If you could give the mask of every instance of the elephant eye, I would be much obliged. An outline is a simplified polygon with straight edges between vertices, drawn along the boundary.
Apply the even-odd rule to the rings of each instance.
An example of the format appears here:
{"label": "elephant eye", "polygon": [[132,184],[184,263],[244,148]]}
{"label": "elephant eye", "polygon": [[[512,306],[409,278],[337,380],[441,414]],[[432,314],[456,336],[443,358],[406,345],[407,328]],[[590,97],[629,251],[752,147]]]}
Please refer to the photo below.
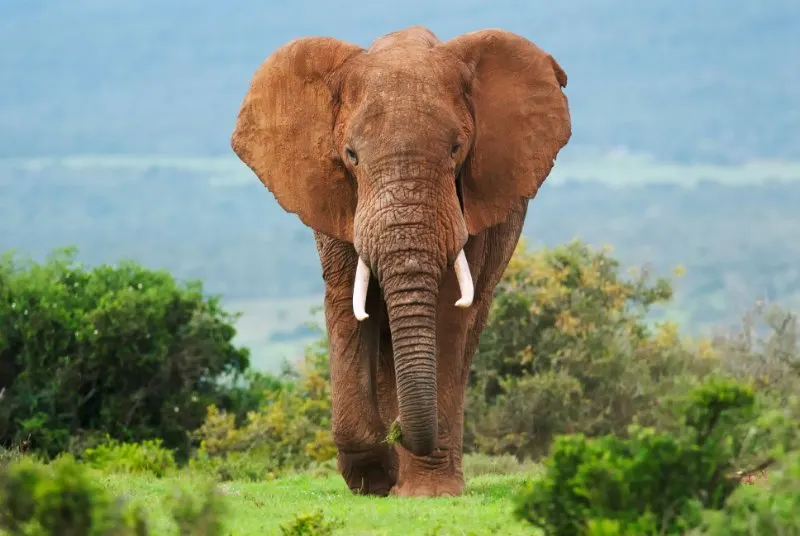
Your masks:
{"label": "elephant eye", "polygon": [[348,147],[345,151],[347,157],[353,165],[357,165],[358,163],[358,156],[355,151]]}
{"label": "elephant eye", "polygon": [[452,145],[451,150],[451,157],[455,157],[457,154],[460,148],[460,143],[456,143]]}

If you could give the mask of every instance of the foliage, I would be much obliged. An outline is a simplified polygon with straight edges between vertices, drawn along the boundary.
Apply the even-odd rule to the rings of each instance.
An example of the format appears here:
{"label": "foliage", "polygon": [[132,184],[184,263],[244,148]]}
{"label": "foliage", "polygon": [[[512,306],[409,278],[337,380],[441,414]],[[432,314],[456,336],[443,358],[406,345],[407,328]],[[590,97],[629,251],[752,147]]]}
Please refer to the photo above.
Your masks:
{"label": "foliage", "polygon": [[736,377],[754,379],[759,390],[770,395],[777,405],[786,405],[790,397],[797,393],[796,389],[797,383],[800,379],[800,322],[796,313],[786,311],[774,304],[759,302],[744,314],[741,325],[730,334],[719,334],[714,338],[713,346],[721,358],[723,370]]}
{"label": "foliage", "polygon": [[139,536],[148,534],[143,512],[139,508],[113,498],[94,480],[91,475],[69,455],[56,460],[50,468],[29,460],[21,460],[2,470],[0,474],[0,527],[12,534],[31,534],[90,535],[113,534]]}
{"label": "foliage", "polygon": [[[6,467],[0,467],[0,531],[8,534],[81,536],[85,535],[146,536],[154,534],[141,506],[122,496],[115,496],[100,483],[97,472],[80,463],[70,454],[56,458],[50,465],[23,457]],[[222,534],[221,520],[226,507],[214,488],[206,488],[201,500],[180,489],[168,499],[172,521],[178,526],[180,535],[217,536]]]}
{"label": "foliage", "polygon": [[386,444],[393,445],[398,444],[402,442],[402,432],[401,425],[398,418],[391,423],[385,439]]}
{"label": "foliage", "polygon": [[652,422],[659,397],[675,388],[687,374],[702,376],[717,365],[707,344],[692,347],[679,337],[676,325],[666,322],[650,328],[645,318],[651,308],[672,298],[670,282],[662,278],[652,282],[647,272],[630,279],[622,278],[619,263],[605,251],[594,251],[579,240],[551,249],[528,251],[522,240],[496,291],[492,309],[473,364],[468,404],[466,439],[470,448],[494,454],[509,453],[522,457],[545,455],[553,437],[563,433],[584,433],[591,436],[613,432],[622,434],[635,417],[645,423]]}
{"label": "foliage", "polygon": [[204,297],[200,283],[181,285],[167,272],[148,270],[130,261],[87,269],[75,262],[75,250],[59,250],[44,263],[20,263],[11,255],[0,258],[0,383],[4,393],[0,413],[0,444],[12,445],[28,439],[33,450],[52,456],[69,448],[70,442],[106,433],[116,439],[131,441],[160,437],[166,446],[186,454],[189,446],[187,433],[201,424],[208,404],[227,404],[225,396],[228,389],[220,384],[219,379],[241,373],[248,367],[248,352],[232,345],[234,317],[223,311],[217,298]]}
{"label": "foliage", "polygon": [[760,486],[739,486],[728,499],[723,510],[705,512],[702,525],[688,534],[711,536],[747,536],[755,534],[772,535],[791,535],[800,534],[800,518],[797,514],[800,510],[800,451],[788,455],[781,465],[771,470],[767,482]]}
{"label": "foliage", "polygon": [[[277,389],[265,391],[262,406],[259,410],[249,412],[241,426],[237,426],[234,415],[220,410],[214,405],[209,406],[205,422],[194,434],[201,442],[194,462],[199,467],[211,468],[223,479],[246,473],[251,479],[261,475],[270,476],[285,470],[304,468],[313,463],[332,459],[337,454],[330,430],[331,407],[327,351],[327,343],[324,338],[317,346],[308,349],[300,372],[287,372],[284,383]],[[252,463],[254,458],[265,460],[259,464]],[[211,458],[222,458],[222,462]]]}
{"label": "foliage", "polygon": [[83,455],[87,463],[94,468],[108,472],[135,473],[148,473],[161,477],[177,468],[173,452],[162,447],[161,439],[151,440],[146,440],[140,443],[123,443],[109,437],[106,442],[93,448],[86,449]]}
{"label": "foliage", "polygon": [[681,428],[669,431],[632,426],[626,439],[612,434],[592,439],[580,434],[557,437],[550,455],[544,462],[544,475],[532,482],[517,505],[516,514],[551,535],[600,534],[677,534],[701,525],[704,509],[721,510],[737,485],[736,472],[746,454],[765,453],[773,446],[781,450],[787,445],[773,445],[763,440],[790,437],[792,446],[796,446],[799,432],[797,422],[784,421],[784,430],[777,435],[764,427],[775,425],[772,421],[760,419],[755,393],[750,387],[728,379],[710,378],[688,393],[676,408],[681,421]]}
{"label": "foliage", "polygon": [[171,514],[178,527],[179,536],[220,536],[224,534],[222,520],[226,512],[226,507],[214,485],[208,485],[205,490],[202,500],[198,501],[193,494],[188,493],[185,489],[179,489],[170,496],[169,503]]}
{"label": "foliage", "polygon": [[210,475],[220,482],[238,481],[251,482],[257,482],[273,480],[280,472],[280,467],[270,456],[269,450],[263,451],[257,448],[246,451],[231,451],[212,455],[202,446],[192,456],[189,461],[189,468],[195,472]]}
{"label": "foliage", "polygon": [[332,535],[335,529],[343,525],[340,521],[326,519],[324,513],[318,509],[310,513],[301,513],[296,515],[290,520],[281,525],[281,533],[285,536],[327,536]]}

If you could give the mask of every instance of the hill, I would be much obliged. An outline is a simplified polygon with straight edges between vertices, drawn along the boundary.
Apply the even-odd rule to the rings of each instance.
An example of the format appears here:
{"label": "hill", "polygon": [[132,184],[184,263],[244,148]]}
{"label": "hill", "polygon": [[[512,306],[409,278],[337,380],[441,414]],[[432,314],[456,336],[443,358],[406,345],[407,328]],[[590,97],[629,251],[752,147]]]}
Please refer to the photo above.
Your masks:
{"label": "hill", "polygon": [[25,0],[0,4],[0,32],[6,45],[0,51],[0,157],[85,154],[230,155],[228,139],[240,102],[254,68],[274,49],[290,39],[307,35],[332,35],[364,45],[384,33],[414,24],[428,25],[444,40],[466,31],[494,26],[523,34],[554,54],[570,75],[568,90],[574,118],[574,137],[564,156],[623,147],[665,160],[687,162],[741,162],[761,158],[800,159],[799,71],[793,58],[800,52],[800,4],[794,0],[764,0],[732,4],[727,0],[686,1],[580,0],[547,3],[409,0],[404,3],[302,0],[291,2],[198,2],[150,0],[123,2]]}
{"label": "hill", "polygon": [[[133,258],[149,267],[166,268],[181,278],[201,278],[210,292],[222,294],[231,308],[246,313],[240,324],[240,339],[254,349],[256,364],[274,366],[281,355],[292,356],[315,334],[304,327],[312,306],[321,304],[322,280],[312,234],[295,216],[285,213],[267,191],[233,159],[76,158],[0,161],[0,250],[15,249],[21,254],[42,258],[57,247],[76,245],[81,259],[91,264]],[[530,245],[554,245],[577,237],[595,245],[613,244],[618,258],[628,266],[651,266],[658,274],[668,274],[681,263],[688,273],[677,283],[678,295],[673,309],[665,312],[691,332],[701,332],[717,324],[737,321],[743,310],[761,298],[800,308],[800,245],[795,238],[800,234],[800,169],[796,166],[680,166],[622,157],[574,164],[560,163],[531,205],[524,233]]]}

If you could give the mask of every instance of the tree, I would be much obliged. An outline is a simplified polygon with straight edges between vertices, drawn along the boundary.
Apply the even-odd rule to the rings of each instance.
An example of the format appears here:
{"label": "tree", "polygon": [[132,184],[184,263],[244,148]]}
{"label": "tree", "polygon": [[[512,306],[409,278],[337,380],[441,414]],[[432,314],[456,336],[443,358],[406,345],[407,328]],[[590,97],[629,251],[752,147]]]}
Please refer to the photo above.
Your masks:
{"label": "tree", "polygon": [[208,404],[229,405],[231,390],[219,381],[224,378],[235,378],[249,367],[248,350],[233,346],[235,317],[222,310],[218,298],[204,296],[200,282],[178,283],[168,272],[149,270],[131,262],[86,268],[76,262],[74,248],[56,251],[42,265],[29,261],[20,264],[10,253],[0,258],[0,389],[4,390],[0,414],[0,445],[10,445],[28,441],[33,449],[49,456],[73,447],[79,449],[108,433],[112,438],[129,441],[160,437],[166,446],[187,454],[190,441],[187,433],[202,424]]}

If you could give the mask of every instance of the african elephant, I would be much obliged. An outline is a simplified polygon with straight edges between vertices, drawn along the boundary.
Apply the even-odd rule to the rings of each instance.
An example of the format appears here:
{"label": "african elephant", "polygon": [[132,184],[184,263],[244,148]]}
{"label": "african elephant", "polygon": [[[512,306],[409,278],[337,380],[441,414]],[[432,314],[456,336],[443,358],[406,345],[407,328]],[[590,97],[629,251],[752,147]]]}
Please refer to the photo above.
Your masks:
{"label": "african elephant", "polygon": [[[564,71],[552,57],[523,37],[501,30],[476,31],[442,42],[430,30],[414,26],[379,38],[366,49],[331,37],[299,38],[280,47],[257,69],[244,98],[231,140],[233,150],[273,194],[281,206],[313,229],[325,286],[325,319],[329,338],[333,438],[338,449],[338,468],[352,492],[382,495],[425,496],[461,495],[464,485],[462,466],[464,398],[470,365],[489,311],[493,293],[519,239],[528,204],[550,172],[556,156],[572,135]],[[386,442],[387,430],[397,418],[403,437],[395,446]]]}

